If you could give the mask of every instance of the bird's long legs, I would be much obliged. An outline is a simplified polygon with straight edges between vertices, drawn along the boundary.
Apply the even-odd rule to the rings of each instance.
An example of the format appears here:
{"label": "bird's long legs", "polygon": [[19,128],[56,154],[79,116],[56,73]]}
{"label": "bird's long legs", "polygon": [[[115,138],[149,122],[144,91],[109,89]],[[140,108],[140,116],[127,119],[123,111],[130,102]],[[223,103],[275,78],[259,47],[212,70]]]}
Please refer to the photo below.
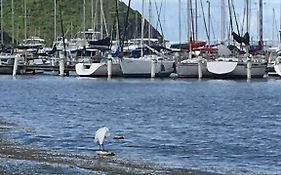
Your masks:
{"label": "bird's long legs", "polygon": [[104,145],[103,144],[99,144],[99,150],[104,150]]}

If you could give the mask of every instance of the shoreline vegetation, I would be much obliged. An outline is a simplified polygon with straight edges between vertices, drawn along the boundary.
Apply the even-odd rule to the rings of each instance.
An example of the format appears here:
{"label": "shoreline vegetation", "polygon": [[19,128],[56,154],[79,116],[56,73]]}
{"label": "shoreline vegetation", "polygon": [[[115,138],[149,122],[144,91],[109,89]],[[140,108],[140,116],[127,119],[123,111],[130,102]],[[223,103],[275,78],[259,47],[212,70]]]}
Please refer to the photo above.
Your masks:
{"label": "shoreline vegetation", "polygon": [[117,157],[119,156],[107,157],[99,157],[94,153],[91,155],[81,155],[77,154],[60,152],[34,147],[25,146],[18,143],[14,143],[4,139],[2,135],[9,131],[9,130],[16,129],[16,125],[0,118],[0,174],[71,174],[129,174],[156,174],[191,175],[214,174],[212,173],[202,172],[195,170],[179,169],[162,167],[161,165],[153,165],[149,163],[136,162],[128,160],[123,160]]}
{"label": "shoreline vegetation", "polygon": [[[24,17],[25,13],[25,10],[23,1],[14,1],[14,16],[11,11],[12,7],[11,1],[3,1],[3,17],[4,45],[13,45],[12,41],[13,33],[15,38],[15,43],[20,44],[24,38],[25,40],[25,34],[27,37],[36,36],[42,38],[46,41],[48,46],[52,47],[54,36],[54,5],[53,1],[39,0],[28,0],[26,3],[26,22]],[[83,30],[83,26],[82,22],[83,18],[83,0],[62,0],[57,2],[57,26],[56,24],[57,37],[61,35],[61,28],[59,16],[59,8],[62,12],[62,18],[64,29],[66,30],[65,37],[69,39],[74,37],[79,31]],[[131,8],[130,7],[129,13],[127,30],[126,30],[128,38],[140,38],[141,36],[140,31],[142,20],[140,12]],[[98,9],[93,11],[91,1],[85,1],[85,22],[86,29],[92,28],[97,31],[101,30],[100,21],[93,25],[92,12],[95,16],[95,21],[101,18],[100,3],[94,3],[94,9]],[[106,32],[105,27],[110,31],[114,32],[116,24],[116,4],[114,0],[107,0],[103,2],[104,17],[106,21],[104,28],[104,33]],[[123,1],[119,1],[119,8],[120,34],[124,33],[125,24],[128,7]],[[151,37],[161,37],[160,32],[145,20],[145,26],[151,25]],[[148,27],[145,27],[145,33],[148,37]],[[14,29],[13,31],[12,18],[14,17]],[[25,30],[25,21],[27,26]]]}

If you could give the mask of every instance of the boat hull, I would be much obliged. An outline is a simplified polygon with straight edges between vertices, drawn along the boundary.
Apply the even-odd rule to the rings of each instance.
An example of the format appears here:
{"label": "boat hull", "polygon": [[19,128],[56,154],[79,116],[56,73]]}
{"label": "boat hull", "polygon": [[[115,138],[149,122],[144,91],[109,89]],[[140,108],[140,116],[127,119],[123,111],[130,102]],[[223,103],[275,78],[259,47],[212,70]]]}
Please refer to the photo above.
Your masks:
{"label": "boat hull", "polygon": [[[124,77],[139,78],[147,78],[151,77],[151,73],[152,61],[151,59],[147,59],[137,58],[139,59],[131,58],[123,58],[120,64],[121,64],[121,66],[123,74]],[[155,69],[155,77],[169,77],[169,75],[175,71],[174,61],[159,60],[154,64],[156,64]]]}
{"label": "boat hull", "polygon": [[[75,66],[75,70],[77,75],[79,76],[86,77],[104,77],[108,76],[107,65],[106,63],[77,63]],[[122,72],[121,67],[119,63],[115,63],[117,64],[112,64],[112,76],[118,77],[116,76],[122,76]]]}
{"label": "boat hull", "polygon": [[[207,62],[207,67],[208,71],[212,74],[212,78],[231,79],[240,79],[247,78],[247,63],[230,62],[218,61],[214,61],[216,62],[211,62],[208,64]],[[263,78],[266,72],[266,64],[252,64],[251,67],[251,78]]]}
{"label": "boat hull", "polygon": [[274,71],[275,71],[277,75],[281,76],[281,63],[277,63],[279,64],[275,64],[274,67]]}
{"label": "boat hull", "polygon": [[[178,63],[176,69],[177,74],[179,78],[198,78],[199,75],[198,70],[198,63]],[[205,78],[210,77],[211,74],[210,73],[207,69],[206,66],[207,65],[203,63],[202,66],[202,76]]]}

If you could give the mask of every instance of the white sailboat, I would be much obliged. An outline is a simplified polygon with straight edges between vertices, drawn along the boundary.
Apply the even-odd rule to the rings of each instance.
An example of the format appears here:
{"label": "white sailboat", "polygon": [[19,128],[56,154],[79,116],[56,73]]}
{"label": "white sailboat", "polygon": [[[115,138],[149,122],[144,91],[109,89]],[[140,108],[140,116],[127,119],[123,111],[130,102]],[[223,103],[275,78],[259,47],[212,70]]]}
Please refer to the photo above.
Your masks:
{"label": "white sailboat", "polygon": [[273,64],[274,71],[275,71],[277,75],[281,76],[281,44],[279,44],[277,51],[277,56],[274,63]]}
{"label": "white sailboat", "polygon": [[[90,45],[85,46],[84,53],[83,57],[79,58],[80,57],[77,58],[79,62],[75,66],[75,70],[77,75],[81,76],[90,77],[105,77],[109,75],[108,68],[108,63],[112,64],[111,65],[111,71],[110,75],[113,76],[122,76],[122,71],[120,66],[119,59],[111,57],[109,53],[108,46],[100,45],[102,40],[106,41],[107,37],[106,39],[102,39],[103,35],[103,25],[107,24],[106,23],[104,14],[103,9],[103,0],[100,0],[100,5],[101,11],[100,9],[101,15],[100,13],[101,19],[101,27],[100,32],[95,32],[95,27],[94,29],[83,32],[84,40],[84,42],[87,41]],[[84,1],[84,29],[86,29],[85,24],[85,0]],[[108,37],[108,31],[106,27],[105,29]],[[93,7],[93,3],[92,1],[92,5]]]}
{"label": "white sailboat", "polygon": [[198,58],[194,58],[190,59],[186,59],[178,63],[176,68],[177,76],[180,78],[198,78],[199,76],[199,70],[198,70],[199,65],[198,64],[200,60],[202,64],[201,68],[202,74],[202,76],[205,78],[210,77],[211,74],[210,73],[207,69],[207,64],[206,60],[202,60]]}
{"label": "white sailboat", "polygon": [[120,65],[119,59],[110,56],[105,54],[107,52],[103,52],[97,49],[92,49],[88,48],[84,51],[82,51],[84,55],[77,58],[81,61],[75,65],[75,70],[77,75],[84,77],[103,77],[108,76],[108,65],[110,59],[111,69],[111,76],[122,76],[122,71]]}
{"label": "white sailboat", "polygon": [[[234,57],[220,57],[216,59],[216,60],[207,62],[207,70],[211,73],[213,78],[239,78],[247,78],[248,76],[248,69],[250,69],[251,73],[250,72],[251,78],[263,78],[265,74],[266,66],[266,62],[260,61],[257,58],[255,62],[247,57],[236,58]],[[248,65],[250,61],[251,66],[249,67]]]}
{"label": "white sailboat", "polygon": [[275,65],[274,64],[274,69],[276,73],[280,76],[281,76],[281,64],[279,60],[281,59],[279,58],[278,57]]}
{"label": "white sailboat", "polygon": [[[108,75],[107,64],[107,62],[101,62],[99,63],[78,63],[75,65],[75,69],[77,74],[78,75],[82,77],[104,77]],[[122,76],[122,71],[120,67],[120,64],[118,64],[115,62],[113,62],[112,67],[112,75],[115,76]]]}
{"label": "white sailboat", "polygon": [[[240,54],[234,55],[225,45],[218,45],[218,58],[214,60],[209,60],[207,63],[207,70],[211,73],[214,78],[249,78],[247,79],[254,78],[263,78],[265,74],[266,70],[266,62],[263,56],[259,55],[253,55],[255,56],[249,54],[249,47],[250,37],[248,32],[249,30],[249,1],[246,1],[246,33],[243,38],[233,32],[232,33],[234,40],[241,44],[241,47],[243,43],[247,52],[244,54],[238,53]],[[262,36],[262,16],[260,16],[260,23],[259,27],[260,43],[264,42],[263,41]],[[259,0],[260,8],[260,13],[262,13],[262,0]],[[231,11],[230,14],[232,16]]]}
{"label": "white sailboat", "polygon": [[231,51],[225,46],[221,45],[219,46],[218,47],[218,51],[219,57],[214,60],[208,60],[207,63],[207,70],[212,74],[211,77],[216,78],[247,78],[250,73],[251,78],[261,78],[265,75],[266,67],[266,61],[261,57],[257,56],[243,55],[235,56],[231,55]]}
{"label": "white sailboat", "polygon": [[[190,0],[187,1],[188,11],[187,15],[188,23],[188,34],[190,39],[189,43],[188,43],[183,46],[180,47],[188,50],[188,58],[178,62],[176,67],[177,77],[182,78],[196,78],[209,77],[210,74],[206,68],[206,59],[201,58],[198,54],[194,53],[197,52],[194,50],[201,48],[201,53],[204,49],[202,48],[205,47],[206,42],[202,41],[193,41],[193,39],[196,39],[194,33],[195,35],[196,31],[193,31],[194,27],[193,22],[192,1]],[[197,7],[197,2],[195,2],[195,7]],[[195,20],[197,17],[196,15]],[[197,11],[197,9],[194,10]],[[180,13],[179,16],[181,15]],[[180,20],[179,23],[181,22]]]}
{"label": "white sailboat", "polygon": [[[126,57],[122,58],[120,63],[124,78],[125,77],[137,77],[135,78],[142,77],[168,77],[175,69],[174,61],[165,56],[162,49],[158,50],[157,50],[153,48],[148,45],[144,44],[144,21],[145,23],[144,16],[144,0],[142,0],[142,18],[141,39],[140,48],[134,51],[132,51],[132,54],[128,57]],[[140,54],[134,54],[135,51],[140,52]]]}
{"label": "white sailboat", "polygon": [[146,78],[151,77],[152,66],[154,66],[155,73],[155,77],[169,77],[169,76],[173,71],[174,73],[174,61],[171,61],[163,59],[163,57],[155,55],[144,55],[143,57],[137,58],[123,58],[121,61],[121,66],[124,78],[125,77],[142,78]]}

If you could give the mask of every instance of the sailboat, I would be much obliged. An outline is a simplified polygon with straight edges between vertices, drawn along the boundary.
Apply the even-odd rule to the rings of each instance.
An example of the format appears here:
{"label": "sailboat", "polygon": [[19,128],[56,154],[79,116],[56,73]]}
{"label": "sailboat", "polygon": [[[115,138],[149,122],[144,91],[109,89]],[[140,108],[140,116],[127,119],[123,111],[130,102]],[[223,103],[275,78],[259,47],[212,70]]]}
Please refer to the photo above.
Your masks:
{"label": "sailboat", "polygon": [[[249,51],[250,36],[248,32],[249,25],[248,20],[248,13],[249,8],[248,7],[248,3],[250,2],[246,1],[246,25],[247,31],[244,36],[240,36],[234,32],[232,32],[233,39],[242,46],[244,46],[245,51],[241,51],[237,48],[233,46],[229,46],[227,47],[223,45],[218,46],[218,56],[216,59],[207,61],[207,70],[211,73],[213,78],[261,78],[265,75],[266,67],[266,62],[263,55],[251,55]],[[236,48],[234,50],[238,51],[238,53],[231,52],[229,48]],[[262,36],[260,36],[260,41],[259,43],[262,47]],[[263,25],[261,21],[260,27]],[[263,0],[260,0],[261,5]],[[232,15],[230,11],[230,16]],[[262,32],[259,34],[262,35]]]}
{"label": "sailboat", "polygon": [[[275,71],[277,75],[281,76],[281,45],[280,43],[276,52],[277,56],[274,63],[273,64],[274,71]],[[281,30],[280,33],[281,35]]]}
{"label": "sailboat", "polygon": [[214,60],[208,60],[207,63],[207,70],[211,73],[211,77],[216,78],[221,78],[226,79],[230,78],[233,79],[248,78],[249,70],[250,68],[251,74],[250,72],[251,78],[262,78],[265,74],[266,66],[266,62],[262,57],[258,56],[248,56],[248,54],[239,54],[238,56],[234,56],[230,50],[225,46],[223,45],[219,45],[218,48],[218,57]]}
{"label": "sailboat", "polygon": [[86,48],[79,51],[78,52],[78,56],[77,58],[81,61],[75,65],[75,70],[77,74],[78,75],[82,77],[103,77],[108,76],[108,61],[110,58],[111,62],[111,70],[112,68],[111,76],[122,76],[122,71],[120,65],[119,59],[118,59],[110,54],[108,54],[109,51],[102,50],[94,48]]}
{"label": "sailboat", "polygon": [[155,78],[156,77],[167,77],[172,73],[175,71],[175,65],[174,60],[171,59],[167,56],[165,54],[168,50],[163,47],[154,47],[144,44],[144,21],[145,23],[144,14],[144,0],[142,2],[142,7],[141,40],[141,46],[135,50],[133,50],[129,56],[125,57],[122,58],[120,63],[124,78],[125,77],[132,77],[136,78],[141,77],[153,77],[154,75],[151,75],[155,73]]}
{"label": "sailboat", "polygon": [[[281,76],[281,43],[279,43],[278,48],[276,50],[276,54],[277,56],[273,64],[274,71],[275,71],[278,76]],[[279,32],[280,36],[279,36],[281,40],[281,25],[280,23],[280,28]]]}
{"label": "sailboat", "polygon": [[200,52],[200,53],[207,49],[206,46],[206,42],[204,41],[195,41],[194,39],[194,35],[192,35],[196,32],[192,30],[194,29],[193,22],[192,1],[188,0],[188,23],[189,33],[188,31],[189,38],[189,42],[186,44],[180,44],[180,50],[183,51],[188,52],[188,58],[184,59],[177,63],[176,68],[177,77],[182,78],[195,78],[199,77],[199,69],[200,71],[199,65],[199,61],[202,66],[201,67],[201,72],[203,77],[209,77],[209,73],[207,69],[206,68],[206,58],[205,60],[202,56],[198,56],[200,55],[195,53]]}
{"label": "sailboat", "polygon": [[[110,60],[112,65],[111,66],[111,75],[114,76],[120,76],[122,75],[122,71],[120,66],[119,59],[115,57],[112,57],[112,54],[110,54],[110,47],[111,41],[109,37],[103,38],[103,24],[107,23],[103,20],[105,20],[103,10],[103,2],[104,1],[100,0],[101,14],[101,31],[100,33],[94,32],[94,29],[84,32],[84,37],[87,41],[88,45],[83,47],[80,51],[77,56],[78,56],[79,64],[78,62],[75,66],[75,70],[77,74],[77,75],[81,76],[92,77],[101,77],[108,76],[108,60]],[[84,12],[85,10],[85,0],[84,1]],[[85,20],[85,11],[84,13],[84,20]],[[85,25],[85,21],[84,21],[84,25]],[[85,30],[85,26],[84,27]]]}

